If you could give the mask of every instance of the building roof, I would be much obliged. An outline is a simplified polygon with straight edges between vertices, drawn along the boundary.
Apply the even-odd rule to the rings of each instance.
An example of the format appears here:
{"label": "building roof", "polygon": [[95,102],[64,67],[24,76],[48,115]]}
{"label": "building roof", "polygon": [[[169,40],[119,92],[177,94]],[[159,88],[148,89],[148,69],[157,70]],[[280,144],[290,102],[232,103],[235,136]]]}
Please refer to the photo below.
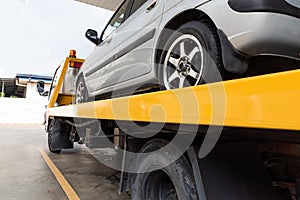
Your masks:
{"label": "building roof", "polygon": [[20,97],[24,96],[24,92],[27,86],[27,83],[30,82],[34,82],[43,81],[46,83],[51,83],[52,79],[52,77],[50,76],[46,76],[30,74],[17,74],[15,78],[0,78],[0,92],[2,91],[2,87],[4,84],[4,92],[6,97],[14,96],[18,96]]}
{"label": "building roof", "polygon": [[27,79],[41,81],[52,81],[52,77],[50,76],[37,75],[31,74],[17,74],[16,77],[18,79]]}
{"label": "building roof", "polygon": [[95,6],[103,8],[109,10],[115,11],[120,5],[124,0],[74,0],[76,1],[84,3]]}

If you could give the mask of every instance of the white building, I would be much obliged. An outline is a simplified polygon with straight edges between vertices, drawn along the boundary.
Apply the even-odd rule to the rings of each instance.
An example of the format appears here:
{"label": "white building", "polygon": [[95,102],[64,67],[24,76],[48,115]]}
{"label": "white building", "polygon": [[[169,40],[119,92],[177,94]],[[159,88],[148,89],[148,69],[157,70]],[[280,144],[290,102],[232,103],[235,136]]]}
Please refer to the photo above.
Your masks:
{"label": "white building", "polygon": [[23,87],[24,89],[24,93],[23,97],[27,98],[28,99],[41,99],[44,97],[41,97],[37,91],[37,82],[39,81],[43,81],[45,84],[45,91],[49,91],[52,79],[52,77],[46,76],[35,75],[29,74],[17,74],[16,77],[16,86],[19,87]]}
{"label": "white building", "polygon": [[[17,74],[15,78],[0,78],[0,91],[5,94],[5,97],[0,98],[0,124],[43,124],[44,120],[45,105],[47,105],[48,97],[44,97],[39,95],[37,91],[37,82],[41,81],[45,82],[45,91],[49,91],[51,83],[52,77],[35,75],[29,74]],[[10,98],[12,97],[18,97],[16,98]]]}

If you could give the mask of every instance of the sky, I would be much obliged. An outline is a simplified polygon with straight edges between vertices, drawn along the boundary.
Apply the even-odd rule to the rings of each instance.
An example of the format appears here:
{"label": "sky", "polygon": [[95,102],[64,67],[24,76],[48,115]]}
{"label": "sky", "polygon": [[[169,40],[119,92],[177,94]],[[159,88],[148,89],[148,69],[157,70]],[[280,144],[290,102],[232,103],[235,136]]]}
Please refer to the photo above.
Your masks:
{"label": "sky", "polygon": [[15,77],[17,73],[20,73],[52,76],[55,69],[64,58],[68,56],[70,49],[76,49],[78,58],[86,58],[95,47],[95,45],[87,40],[84,35],[86,30],[90,28],[97,30],[99,34],[107,23],[113,13],[107,10],[82,3],[72,0],[0,0],[0,77],[3,78]]}

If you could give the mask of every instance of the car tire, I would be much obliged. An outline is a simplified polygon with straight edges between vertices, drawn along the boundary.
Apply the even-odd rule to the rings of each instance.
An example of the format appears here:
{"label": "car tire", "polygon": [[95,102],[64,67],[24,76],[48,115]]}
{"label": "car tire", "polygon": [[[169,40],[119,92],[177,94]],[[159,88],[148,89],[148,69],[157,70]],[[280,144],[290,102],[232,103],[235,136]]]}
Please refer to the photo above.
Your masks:
{"label": "car tire", "polygon": [[[149,152],[153,152],[153,154],[149,154],[145,156],[141,156],[135,163],[137,167],[135,172],[141,172],[136,174],[136,176],[132,185],[132,200],[149,199],[170,199],[189,200],[198,199],[197,196],[196,188],[191,167],[187,159],[180,152],[175,146],[172,148],[168,148],[164,154],[156,153],[155,151],[165,146],[168,142],[164,140],[160,139],[154,139],[146,144],[142,149],[141,153]],[[165,167],[166,163],[172,163],[169,165]]]}
{"label": "car tire", "polygon": [[161,45],[163,48],[159,60],[159,65],[158,74],[160,89],[162,90],[169,89],[173,89],[197,85],[200,84],[221,81],[225,71],[222,62],[221,46],[218,35],[214,27],[207,23],[199,21],[190,21],[180,26],[176,31],[172,31],[172,33],[165,43],[165,45]]}
{"label": "car tire", "polygon": [[77,104],[83,103],[88,101],[88,94],[85,82],[83,77],[81,76],[78,80],[76,85],[75,102]]}
{"label": "car tire", "polygon": [[52,141],[53,132],[53,128],[55,121],[55,119],[54,119],[52,120],[51,121],[49,126],[48,139],[48,147],[50,152],[57,154],[61,153],[61,150],[58,149],[54,150],[52,148],[52,143],[53,139]]}

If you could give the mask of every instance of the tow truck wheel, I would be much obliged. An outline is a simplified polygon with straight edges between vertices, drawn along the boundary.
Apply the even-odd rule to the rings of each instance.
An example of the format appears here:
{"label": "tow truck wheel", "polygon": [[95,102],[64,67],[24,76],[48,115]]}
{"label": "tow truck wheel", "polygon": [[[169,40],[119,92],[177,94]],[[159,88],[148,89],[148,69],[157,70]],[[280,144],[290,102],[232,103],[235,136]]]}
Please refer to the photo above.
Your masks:
{"label": "tow truck wheel", "polygon": [[76,90],[75,103],[78,104],[83,103],[88,101],[88,95],[86,85],[83,77],[81,76],[78,81],[76,85]]}
{"label": "tow truck wheel", "polygon": [[62,151],[60,150],[53,150],[52,147],[52,141],[53,131],[53,127],[55,120],[51,120],[49,127],[48,138],[48,147],[50,151],[50,152],[58,154]]}
{"label": "tow truck wheel", "polygon": [[[194,86],[206,82],[215,82],[223,76],[224,71],[222,63],[221,51],[220,44],[217,32],[214,29],[212,25],[199,21],[192,21],[184,24],[177,29],[169,38],[163,48],[163,52],[160,58],[160,65],[158,74],[160,89],[165,90]],[[222,75],[218,77],[218,73]]]}
{"label": "tow truck wheel", "polygon": [[[167,148],[164,153],[156,153],[155,151],[162,148],[169,143],[164,140],[159,139],[155,139],[146,144],[140,153],[153,152],[152,154],[146,154],[146,156],[141,156],[136,163],[137,168],[137,172],[141,172],[143,173],[138,173],[132,186],[132,199],[136,200],[145,199],[149,199],[158,200],[162,199],[171,200],[189,200],[198,199],[194,181],[190,164],[182,153],[174,146],[171,148]],[[165,167],[166,163],[172,163],[169,165]],[[176,158],[181,157],[178,159]]]}

